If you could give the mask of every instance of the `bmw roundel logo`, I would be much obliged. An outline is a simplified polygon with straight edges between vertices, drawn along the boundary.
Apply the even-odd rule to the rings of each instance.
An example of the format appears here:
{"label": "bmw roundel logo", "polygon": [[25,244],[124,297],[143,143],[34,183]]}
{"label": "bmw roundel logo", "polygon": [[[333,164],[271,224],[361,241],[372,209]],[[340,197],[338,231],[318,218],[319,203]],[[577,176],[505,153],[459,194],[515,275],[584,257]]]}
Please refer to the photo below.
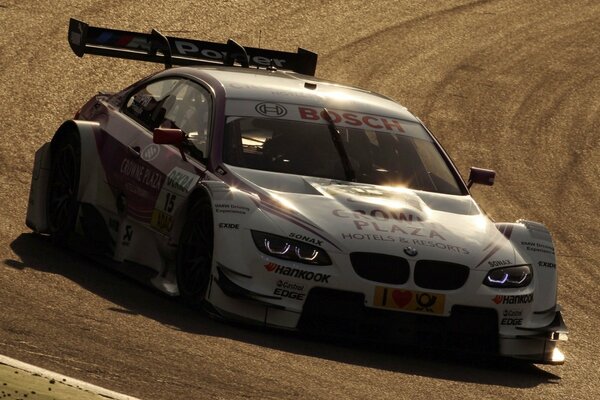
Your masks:
{"label": "bmw roundel logo", "polygon": [[404,253],[409,256],[413,257],[417,255],[418,253],[418,252],[414,247],[408,246],[404,248]]}
{"label": "bmw roundel logo", "polygon": [[287,113],[287,109],[281,105],[276,103],[267,103],[263,102],[256,105],[255,109],[259,114],[270,117],[284,117]]}

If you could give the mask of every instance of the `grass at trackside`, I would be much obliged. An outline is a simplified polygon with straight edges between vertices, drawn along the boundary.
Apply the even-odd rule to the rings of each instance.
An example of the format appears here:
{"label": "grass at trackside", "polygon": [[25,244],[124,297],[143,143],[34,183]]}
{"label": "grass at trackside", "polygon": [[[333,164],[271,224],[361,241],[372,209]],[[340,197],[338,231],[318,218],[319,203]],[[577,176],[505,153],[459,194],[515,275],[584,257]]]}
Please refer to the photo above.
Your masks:
{"label": "grass at trackside", "polygon": [[61,381],[50,379],[0,363],[0,399],[21,400],[97,400],[106,398],[99,395],[69,385],[68,379]]}

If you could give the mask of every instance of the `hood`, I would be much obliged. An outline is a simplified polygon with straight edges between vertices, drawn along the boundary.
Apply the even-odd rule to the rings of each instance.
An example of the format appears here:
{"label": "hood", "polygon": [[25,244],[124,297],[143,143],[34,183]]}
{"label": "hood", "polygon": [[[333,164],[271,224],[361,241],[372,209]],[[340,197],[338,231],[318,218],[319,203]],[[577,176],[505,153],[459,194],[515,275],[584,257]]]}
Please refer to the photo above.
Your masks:
{"label": "hood", "polygon": [[[411,259],[444,260],[483,270],[522,262],[509,240],[497,229],[495,225],[479,208],[472,197],[441,194],[408,189],[338,181],[327,179],[277,173],[234,167],[229,167],[241,183],[261,198],[260,208],[267,213],[275,214],[318,236],[317,240],[324,240],[343,253],[366,252],[396,255]],[[410,256],[413,250],[417,250],[417,255]]]}

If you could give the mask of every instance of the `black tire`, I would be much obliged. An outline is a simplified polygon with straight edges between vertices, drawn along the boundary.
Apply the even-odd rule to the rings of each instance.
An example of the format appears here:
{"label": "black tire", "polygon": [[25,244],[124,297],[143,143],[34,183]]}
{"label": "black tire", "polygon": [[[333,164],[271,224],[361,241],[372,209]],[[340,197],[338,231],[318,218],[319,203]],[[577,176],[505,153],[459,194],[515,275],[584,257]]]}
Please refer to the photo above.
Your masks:
{"label": "black tire", "polygon": [[57,139],[53,146],[51,158],[51,166],[48,186],[47,211],[48,232],[52,240],[58,244],[66,244],[75,227],[79,204],[77,199],[80,175],[81,151],[79,141],[77,136],[73,134],[67,134]]}
{"label": "black tire", "polygon": [[187,219],[183,227],[179,240],[176,264],[176,274],[179,291],[181,296],[185,302],[195,308],[202,308],[204,304],[207,290],[210,284],[214,241],[212,208],[209,199],[200,199],[192,204],[188,212]]}

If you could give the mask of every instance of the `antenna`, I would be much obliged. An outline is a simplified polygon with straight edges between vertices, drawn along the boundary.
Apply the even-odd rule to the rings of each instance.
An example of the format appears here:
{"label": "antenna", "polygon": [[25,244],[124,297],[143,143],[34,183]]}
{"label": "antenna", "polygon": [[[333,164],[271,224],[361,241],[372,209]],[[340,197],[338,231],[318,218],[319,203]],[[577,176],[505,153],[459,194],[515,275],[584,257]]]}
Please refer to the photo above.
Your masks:
{"label": "antenna", "polygon": [[258,47],[260,50],[261,46],[261,42],[262,30],[259,30],[259,34]]}

